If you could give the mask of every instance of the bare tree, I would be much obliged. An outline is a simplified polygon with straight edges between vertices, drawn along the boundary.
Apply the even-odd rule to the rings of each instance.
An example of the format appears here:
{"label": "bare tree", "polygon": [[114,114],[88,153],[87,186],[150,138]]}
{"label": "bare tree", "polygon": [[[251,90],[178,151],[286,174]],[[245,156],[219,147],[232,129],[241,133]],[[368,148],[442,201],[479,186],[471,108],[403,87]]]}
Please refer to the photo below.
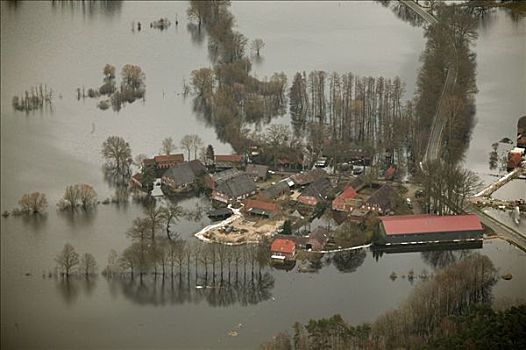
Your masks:
{"label": "bare tree", "polygon": [[34,192],[30,194],[24,194],[18,202],[21,207],[21,210],[27,214],[35,214],[44,212],[48,205],[47,200],[45,194],[38,192]]}
{"label": "bare tree", "polygon": [[147,154],[141,153],[139,154],[138,154],[134,157],[134,161],[133,162],[135,166],[142,169],[144,160],[148,158]]}
{"label": "bare tree", "polygon": [[119,172],[129,173],[129,167],[132,161],[131,149],[128,143],[122,137],[116,136],[111,136],[103,143],[102,150],[102,154],[106,161],[106,166],[110,169],[115,170]]}
{"label": "bare tree", "polygon": [[172,220],[179,221],[180,218],[185,214],[184,210],[181,206],[170,204],[170,205],[161,209],[162,211],[162,218],[164,222],[166,225],[166,234],[168,239],[171,240],[176,240],[178,239],[177,234],[173,237],[172,237],[170,229],[170,224]]}
{"label": "bare tree", "polygon": [[186,135],[181,139],[180,143],[182,148],[186,150],[188,155],[188,160],[190,160],[191,152],[193,145],[194,140],[192,135]]}
{"label": "bare tree", "polygon": [[197,153],[199,149],[203,146],[203,142],[201,138],[197,135],[193,134],[195,135],[191,135],[192,141],[192,148],[194,152],[194,159],[197,159]]}
{"label": "bare tree", "polygon": [[93,255],[89,253],[86,253],[82,255],[80,262],[80,272],[84,274],[86,278],[96,273],[96,269],[97,267],[95,259]]}
{"label": "bare tree", "polygon": [[169,155],[176,149],[176,146],[175,145],[172,137],[166,137],[162,142],[161,152],[164,154]]}
{"label": "bare tree", "polygon": [[79,255],[75,251],[74,247],[71,244],[67,243],[64,246],[63,250],[59,253],[55,259],[57,263],[59,268],[66,277],[67,277],[78,267],[79,263]]}
{"label": "bare tree", "polygon": [[257,56],[260,56],[260,51],[265,45],[264,41],[262,39],[258,38],[256,39],[254,39],[251,44],[251,48],[255,51]]}
{"label": "bare tree", "polygon": [[92,186],[85,184],[81,184],[76,186],[80,187],[79,188],[79,198],[82,208],[86,210],[87,209],[96,205],[97,201],[97,194],[93,188]]}

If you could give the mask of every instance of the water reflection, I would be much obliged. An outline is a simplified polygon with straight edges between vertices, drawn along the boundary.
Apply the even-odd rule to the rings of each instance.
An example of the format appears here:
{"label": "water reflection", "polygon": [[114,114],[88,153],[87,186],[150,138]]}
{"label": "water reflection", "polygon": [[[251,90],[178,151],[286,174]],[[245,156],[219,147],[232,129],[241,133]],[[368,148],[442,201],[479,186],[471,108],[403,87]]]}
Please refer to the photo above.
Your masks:
{"label": "water reflection", "polygon": [[61,10],[62,12],[69,11],[73,13],[80,11],[84,17],[87,16],[91,19],[98,15],[110,17],[120,14],[122,7],[122,0],[107,0],[95,1],[91,0],[87,1],[56,1],[52,0],[51,4],[53,10]]}
{"label": "water reflection", "polygon": [[37,231],[41,229],[46,225],[48,217],[47,213],[35,213],[37,214],[29,215],[23,215],[21,216],[23,224],[28,228],[32,230]]}
{"label": "water reflection", "polygon": [[120,293],[126,298],[137,304],[159,306],[190,303],[198,304],[204,301],[210,306],[217,307],[225,307],[236,304],[244,306],[257,304],[271,298],[275,280],[270,272],[266,271],[260,274],[236,274],[220,280],[214,284],[208,284],[212,280],[201,278],[197,284],[190,274],[184,274],[167,278],[152,276],[134,279],[127,277],[112,277],[107,279],[112,295]]}
{"label": "water reflection", "polygon": [[81,227],[89,227],[93,225],[96,214],[96,208],[92,208],[85,210],[78,208],[74,208],[70,210],[59,211],[59,215],[64,218],[68,226],[73,229]]}
{"label": "water reflection", "polygon": [[365,249],[358,249],[360,250],[345,251],[336,253],[331,257],[329,258],[333,265],[341,272],[349,273],[354,272],[363,264],[367,255]]}
{"label": "water reflection", "polygon": [[67,278],[55,277],[55,284],[58,291],[63,300],[67,305],[71,305],[76,302],[82,292],[87,296],[91,296],[97,285],[97,277],[95,276],[84,277],[76,276],[71,276]]}

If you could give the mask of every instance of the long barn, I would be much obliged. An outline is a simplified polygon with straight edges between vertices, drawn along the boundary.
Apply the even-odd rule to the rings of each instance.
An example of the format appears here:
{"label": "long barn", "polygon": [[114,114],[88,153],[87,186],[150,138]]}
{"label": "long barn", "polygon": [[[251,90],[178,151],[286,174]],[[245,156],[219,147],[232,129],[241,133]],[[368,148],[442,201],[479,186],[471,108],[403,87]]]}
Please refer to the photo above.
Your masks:
{"label": "long barn", "polygon": [[483,228],[478,217],[475,214],[447,216],[426,215],[384,216],[380,218],[380,232],[383,236],[386,245],[405,244],[433,243],[470,241],[482,239]]}

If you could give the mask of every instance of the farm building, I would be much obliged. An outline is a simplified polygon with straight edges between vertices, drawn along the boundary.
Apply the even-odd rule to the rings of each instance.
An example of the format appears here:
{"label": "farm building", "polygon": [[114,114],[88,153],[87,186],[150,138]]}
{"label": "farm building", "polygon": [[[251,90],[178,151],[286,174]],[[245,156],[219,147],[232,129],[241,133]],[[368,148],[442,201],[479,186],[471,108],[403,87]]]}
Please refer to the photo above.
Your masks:
{"label": "farm building", "polygon": [[329,231],[323,227],[319,227],[314,230],[314,231],[310,233],[307,239],[306,244],[305,246],[306,250],[319,251],[323,250],[329,239]]}
{"label": "farm building", "polygon": [[290,176],[290,178],[294,183],[295,186],[304,186],[308,185],[321,178],[325,178],[329,175],[322,169],[317,168],[310,171],[303,173],[293,174],[295,175]]}
{"label": "farm building", "polygon": [[215,168],[218,169],[226,169],[237,168],[241,166],[242,160],[242,159],[241,155],[235,154],[231,154],[233,155],[215,155],[214,160]]}
{"label": "farm building", "polygon": [[279,213],[279,209],[276,203],[259,200],[248,199],[244,201],[245,211],[251,215],[264,217],[269,218],[273,217]]}
{"label": "farm building", "polygon": [[272,242],[270,250],[271,256],[272,261],[281,261],[290,260],[294,259],[296,252],[295,242],[289,239],[277,238]]}
{"label": "farm building", "polygon": [[254,179],[255,181],[266,180],[268,176],[268,173],[269,167],[265,165],[255,164],[250,164],[246,166],[246,173]]}
{"label": "farm building", "polygon": [[218,182],[212,194],[212,198],[220,202],[227,203],[231,201],[239,200],[244,199],[250,196],[255,194],[257,189],[255,183],[246,173],[242,173],[237,176],[224,180]]}
{"label": "farm building", "polygon": [[170,190],[178,192],[192,190],[194,187],[195,182],[198,178],[206,173],[206,167],[198,160],[194,160],[178,164],[170,168],[166,171],[162,177],[162,183],[170,189]]}
{"label": "farm building", "polygon": [[419,215],[387,216],[380,217],[380,225],[379,229],[387,245],[404,244],[428,243],[451,242],[477,240],[482,239],[482,235],[483,229],[479,219],[475,214],[444,216],[426,215]]}
{"label": "farm building", "polygon": [[395,205],[395,199],[397,195],[396,191],[392,187],[388,185],[383,185],[368,198],[363,206],[363,207],[367,209],[376,211],[381,214],[388,213]]}
{"label": "farm building", "polygon": [[308,206],[316,206],[318,203],[326,201],[328,196],[332,189],[332,187],[329,179],[325,177],[321,177],[316,180],[309,185],[302,193],[298,198],[298,202]]}
{"label": "farm building", "polygon": [[261,192],[261,197],[267,200],[270,200],[278,198],[282,196],[290,193],[290,188],[287,183],[286,181],[280,181]]}
{"label": "farm building", "polygon": [[155,164],[158,170],[159,169],[167,169],[176,165],[180,163],[184,162],[184,155],[182,154],[173,154],[169,155],[159,155],[154,157]]}
{"label": "farm building", "polygon": [[361,205],[361,201],[355,198],[357,194],[356,190],[352,187],[348,187],[334,199],[332,203],[332,209],[338,211],[350,212],[355,208],[359,207]]}

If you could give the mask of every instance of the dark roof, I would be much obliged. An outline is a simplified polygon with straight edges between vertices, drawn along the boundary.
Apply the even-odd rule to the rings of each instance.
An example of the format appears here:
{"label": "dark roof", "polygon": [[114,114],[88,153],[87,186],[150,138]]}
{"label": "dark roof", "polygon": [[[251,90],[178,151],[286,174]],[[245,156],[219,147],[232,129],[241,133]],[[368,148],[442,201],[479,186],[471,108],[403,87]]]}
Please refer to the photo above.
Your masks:
{"label": "dark roof", "polygon": [[209,212],[206,214],[210,217],[218,217],[229,216],[233,213],[231,209],[227,208],[219,208],[217,209]]}
{"label": "dark roof", "polygon": [[234,169],[223,170],[225,171],[218,172],[212,175],[213,180],[217,183],[233,178],[242,174],[243,174],[243,172],[237,169],[232,168]]}
{"label": "dark roof", "polygon": [[319,200],[325,200],[332,188],[329,178],[323,177],[316,180],[309,185],[303,192],[300,196],[308,196],[317,198]]}
{"label": "dark roof", "polygon": [[253,164],[248,164],[246,168],[246,172],[250,175],[259,177],[260,178],[266,178],[269,167],[265,165]]}
{"label": "dark roof", "polygon": [[376,205],[384,210],[391,209],[393,205],[393,197],[396,193],[392,187],[388,185],[384,185],[376,191],[367,199],[366,204],[369,205]]}
{"label": "dark roof", "polygon": [[324,178],[328,175],[323,169],[317,168],[310,171],[303,173],[295,174],[290,177],[290,178],[296,185],[300,185],[300,186],[309,184],[320,178]]}
{"label": "dark roof", "polygon": [[353,188],[357,191],[358,191],[365,186],[365,182],[363,180],[361,176],[359,176],[355,178],[348,183],[348,186]]}
{"label": "dark roof", "polygon": [[384,216],[379,218],[387,235],[410,234],[433,233],[459,232],[468,231],[482,231],[482,227],[479,219],[475,214],[461,215],[438,216],[425,214],[425,215]]}
{"label": "dark roof", "polygon": [[319,227],[309,234],[307,241],[307,243],[312,243],[312,240],[313,241],[317,242],[320,246],[320,248],[324,247],[327,242],[328,242],[329,238],[329,231],[323,227]]}
{"label": "dark roof", "polygon": [[205,173],[206,169],[202,163],[196,159],[192,161],[178,164],[170,168],[165,172],[163,176],[169,177],[176,182],[178,186],[190,184],[194,182],[197,177]]}
{"label": "dark roof", "polygon": [[281,181],[269,187],[262,192],[262,196],[266,198],[272,199],[276,198],[285,193],[289,193],[290,189],[286,181]]}
{"label": "dark roof", "polygon": [[216,190],[217,192],[225,194],[232,198],[236,198],[243,195],[251,193],[256,191],[256,186],[254,182],[245,172],[235,177],[222,181],[217,185]]}

